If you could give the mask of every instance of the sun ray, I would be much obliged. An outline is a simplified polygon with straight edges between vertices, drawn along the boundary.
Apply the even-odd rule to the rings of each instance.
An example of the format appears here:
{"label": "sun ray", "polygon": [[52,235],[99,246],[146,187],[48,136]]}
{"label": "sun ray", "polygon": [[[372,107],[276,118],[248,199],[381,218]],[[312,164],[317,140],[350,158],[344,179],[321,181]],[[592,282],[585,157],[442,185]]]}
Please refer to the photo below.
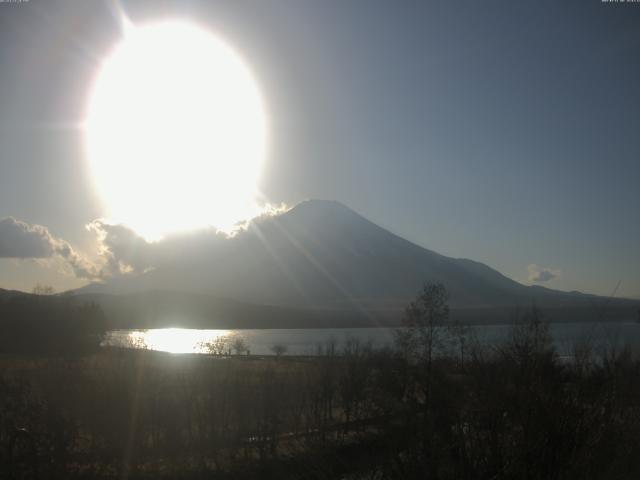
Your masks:
{"label": "sun ray", "polygon": [[322,263],[305,248],[299,240],[280,224],[278,217],[274,217],[274,223],[297,250],[310,262],[312,266],[334,286],[348,303],[357,311],[363,314],[368,320],[370,324],[379,324],[378,320],[353,297],[344,286],[340,283],[338,279],[329,272]]}

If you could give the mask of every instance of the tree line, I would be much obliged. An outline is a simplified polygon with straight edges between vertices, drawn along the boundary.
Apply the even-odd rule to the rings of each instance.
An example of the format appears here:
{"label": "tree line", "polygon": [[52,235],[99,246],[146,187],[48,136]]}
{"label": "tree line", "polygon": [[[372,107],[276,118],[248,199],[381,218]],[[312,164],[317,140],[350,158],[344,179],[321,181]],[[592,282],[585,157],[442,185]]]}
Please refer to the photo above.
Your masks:
{"label": "tree line", "polygon": [[317,358],[196,355],[170,356],[155,352],[113,349],[66,359],[53,355],[35,358],[19,357],[0,358],[0,450],[5,478],[46,478],[168,478],[453,479],[608,479],[639,478],[640,462],[637,440],[640,436],[640,362],[634,351],[618,347],[596,352],[588,343],[576,345],[573,361],[563,361],[554,348],[548,325],[536,307],[524,311],[505,340],[493,346],[481,346],[464,327],[450,322],[445,287],[428,283],[407,310],[393,347],[379,349],[353,338],[319,344]]}
{"label": "tree line", "polygon": [[94,350],[99,346],[106,332],[107,323],[102,309],[94,303],[80,302],[72,295],[53,295],[53,291],[44,286],[37,286],[33,295],[27,294],[8,297],[0,300],[0,352],[9,353],[73,353]]}

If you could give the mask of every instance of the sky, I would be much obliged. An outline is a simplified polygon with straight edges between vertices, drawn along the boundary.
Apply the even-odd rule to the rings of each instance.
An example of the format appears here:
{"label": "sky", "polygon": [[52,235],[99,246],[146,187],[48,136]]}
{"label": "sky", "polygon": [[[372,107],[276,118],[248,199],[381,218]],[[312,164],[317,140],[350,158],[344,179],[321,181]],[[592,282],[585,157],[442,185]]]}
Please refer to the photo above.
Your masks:
{"label": "sky", "polygon": [[170,18],[192,21],[221,37],[238,52],[253,72],[265,104],[269,133],[268,155],[257,186],[268,202],[291,205],[308,198],[336,199],[374,222],[411,241],[442,254],[478,260],[523,283],[608,295],[619,285],[616,295],[640,298],[640,62],[640,3],[604,3],[598,0],[515,2],[503,1],[399,2],[367,0],[319,1],[290,0],[147,2],[26,1],[0,4],[0,288],[30,289],[37,283],[48,283],[60,291],[81,286],[95,278],[94,266],[103,248],[96,228],[86,228],[106,213],[92,177],[80,125],[99,65],[121,36],[120,11],[134,23]]}

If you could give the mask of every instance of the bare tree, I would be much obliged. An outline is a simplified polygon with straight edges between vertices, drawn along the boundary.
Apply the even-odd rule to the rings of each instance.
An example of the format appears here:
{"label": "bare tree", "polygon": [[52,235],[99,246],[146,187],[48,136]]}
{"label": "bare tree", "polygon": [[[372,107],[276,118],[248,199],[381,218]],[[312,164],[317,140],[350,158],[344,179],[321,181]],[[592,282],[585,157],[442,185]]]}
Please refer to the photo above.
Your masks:
{"label": "bare tree", "polygon": [[516,312],[516,316],[511,328],[506,347],[503,347],[504,353],[513,360],[519,363],[535,360],[555,354],[549,323],[544,320],[541,310],[535,305],[533,305],[522,313]]}
{"label": "bare tree", "polygon": [[242,336],[236,335],[232,342],[232,348],[236,355],[238,355],[242,354],[246,352],[248,348],[248,346],[246,342]]}
{"label": "bare tree", "polygon": [[458,321],[454,321],[448,327],[448,331],[452,338],[452,342],[459,354],[460,367],[464,370],[465,357],[468,347],[470,330],[469,326]]}
{"label": "bare tree", "polygon": [[225,336],[217,336],[214,340],[199,342],[198,345],[201,351],[214,355],[224,355],[227,350],[229,349],[228,340]]}
{"label": "bare tree", "polygon": [[414,301],[407,306],[403,320],[403,328],[396,332],[396,344],[409,358],[413,358],[426,363],[427,368],[431,369],[434,353],[444,347],[448,335],[447,328],[449,319],[448,294],[444,285],[437,283],[425,283],[422,289]]}
{"label": "bare tree", "polygon": [[38,283],[32,288],[32,293],[36,295],[51,295],[55,294],[55,290],[52,286],[39,283]]}
{"label": "bare tree", "polygon": [[[418,427],[421,449],[426,452],[433,452],[436,447],[435,412],[433,408],[434,388],[434,358],[436,353],[444,351],[447,342],[450,338],[448,327],[449,317],[448,294],[444,285],[437,283],[425,283],[415,300],[407,306],[403,320],[403,329],[398,330],[396,337],[396,343],[404,354],[408,364],[415,364],[408,370],[413,372],[413,385],[411,389],[417,389],[410,393],[409,397],[415,409],[415,416],[419,410],[421,419]],[[435,478],[436,462],[430,462],[431,477]]]}
{"label": "bare tree", "polygon": [[288,349],[286,345],[280,344],[275,344],[270,347],[271,352],[278,357],[280,357],[286,353]]}

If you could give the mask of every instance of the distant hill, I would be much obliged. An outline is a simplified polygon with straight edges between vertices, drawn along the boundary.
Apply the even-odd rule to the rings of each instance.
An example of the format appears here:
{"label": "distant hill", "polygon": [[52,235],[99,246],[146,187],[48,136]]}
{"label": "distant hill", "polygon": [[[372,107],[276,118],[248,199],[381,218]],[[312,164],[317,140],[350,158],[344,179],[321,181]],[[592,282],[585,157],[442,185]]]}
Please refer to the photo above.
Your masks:
{"label": "distant hill", "polygon": [[[221,329],[256,328],[329,328],[352,327],[393,327],[399,325],[403,310],[402,306],[348,309],[287,307],[251,304],[205,294],[170,291],[154,291],[120,295],[93,293],[77,294],[76,299],[83,303],[94,303],[100,306],[105,314],[110,329],[183,327]],[[542,308],[545,319],[553,322],[606,321],[627,320],[636,318],[638,305],[616,303],[603,308],[597,305],[581,306],[546,307]],[[515,306],[496,307],[454,307],[451,311],[451,319],[469,324],[496,324],[513,322],[520,310]]]}
{"label": "distant hill", "polygon": [[[78,290],[77,294],[95,298],[108,311],[119,310],[119,318],[134,315],[140,320],[163,317],[163,322],[171,322],[169,313],[174,311],[174,323],[211,324],[213,317],[218,325],[274,326],[342,324],[354,325],[396,322],[403,308],[416,294],[425,281],[442,282],[450,293],[450,302],[457,315],[470,321],[506,321],[515,307],[535,304],[551,312],[561,312],[553,319],[593,319],[606,299],[577,292],[564,292],[537,286],[526,286],[512,280],[486,265],[472,260],[447,257],[412,243],[382,228],[335,201],[309,200],[280,215],[255,219],[248,229],[208,250],[205,258],[166,264],[139,275],[125,275],[104,284],[93,284]],[[616,300],[609,306],[625,312],[628,317],[639,302]],[[117,301],[107,295],[127,295]],[[124,305],[134,313],[124,314]]]}
{"label": "distant hill", "polygon": [[18,296],[29,295],[28,293],[20,291],[15,290],[11,290],[1,289],[0,287],[0,300],[2,300]]}
{"label": "distant hill", "polygon": [[107,316],[110,329],[180,327],[226,329],[249,328],[281,328],[363,326],[382,325],[394,325],[395,319],[379,315],[375,317],[351,310],[295,308],[252,304],[205,294],[170,291],[153,291],[140,293],[119,295],[96,293],[77,294],[76,298],[82,302],[98,304]]}

